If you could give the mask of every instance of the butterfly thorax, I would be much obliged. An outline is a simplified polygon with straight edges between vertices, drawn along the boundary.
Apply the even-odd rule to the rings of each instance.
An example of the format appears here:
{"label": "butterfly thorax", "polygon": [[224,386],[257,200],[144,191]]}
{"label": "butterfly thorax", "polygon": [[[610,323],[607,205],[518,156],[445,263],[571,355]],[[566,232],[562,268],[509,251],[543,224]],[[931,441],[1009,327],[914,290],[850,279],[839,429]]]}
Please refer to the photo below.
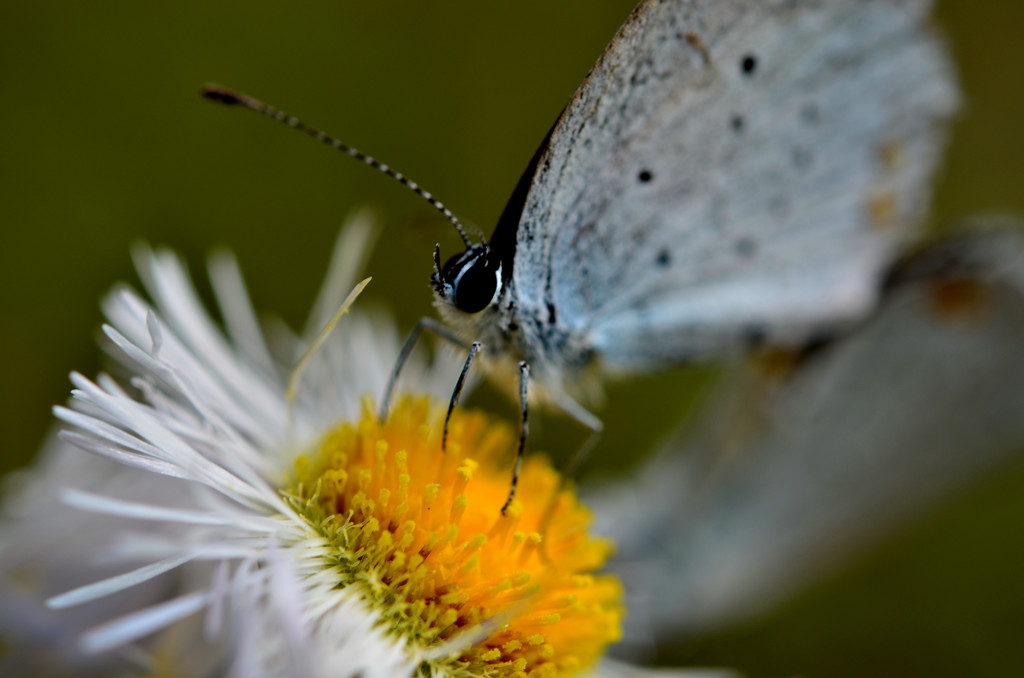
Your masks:
{"label": "butterfly thorax", "polygon": [[482,346],[482,357],[489,371],[513,372],[519,360],[529,364],[534,383],[541,388],[534,394],[543,396],[545,391],[556,398],[565,393],[587,401],[594,400],[589,376],[595,371],[595,354],[586,341],[558,322],[553,306],[549,303],[536,308],[529,304],[517,303],[514,278],[503,274],[503,263],[484,245],[473,245],[464,252],[451,257],[442,268],[435,255],[435,271],[431,279],[435,294],[434,303],[447,326],[467,345],[478,341]]}

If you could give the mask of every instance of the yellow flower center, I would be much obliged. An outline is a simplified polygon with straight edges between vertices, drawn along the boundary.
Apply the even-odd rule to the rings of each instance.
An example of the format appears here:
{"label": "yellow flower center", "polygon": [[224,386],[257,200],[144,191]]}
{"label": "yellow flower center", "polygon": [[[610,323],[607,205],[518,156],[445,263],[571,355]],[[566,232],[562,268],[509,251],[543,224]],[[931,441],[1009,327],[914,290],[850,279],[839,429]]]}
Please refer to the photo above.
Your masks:
{"label": "yellow flower center", "polygon": [[440,449],[445,407],[422,397],[399,402],[388,420],[382,424],[368,406],[358,424],[343,424],[328,434],[317,454],[297,460],[295,485],[286,495],[332,547],[329,566],[337,572],[339,586],[358,586],[395,634],[420,649],[440,647],[450,640],[456,656],[433,659],[423,668],[434,675],[555,677],[572,675],[594,664],[608,644],[618,639],[623,611],[621,585],[611,576],[590,574],[605,563],[611,544],[588,535],[589,513],[569,490],[560,490],[560,477],[544,458],[533,456],[524,461],[515,501],[504,516],[499,513],[509,491],[516,439],[515,430],[478,412],[457,410],[451,419],[446,452]]}

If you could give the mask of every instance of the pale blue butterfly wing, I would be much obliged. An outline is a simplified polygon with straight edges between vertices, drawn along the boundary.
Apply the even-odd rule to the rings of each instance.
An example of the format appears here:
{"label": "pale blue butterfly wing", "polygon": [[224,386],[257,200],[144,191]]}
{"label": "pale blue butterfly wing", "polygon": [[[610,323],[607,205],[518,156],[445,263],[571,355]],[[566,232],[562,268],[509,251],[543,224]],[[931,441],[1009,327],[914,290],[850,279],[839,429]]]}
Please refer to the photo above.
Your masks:
{"label": "pale blue butterfly wing", "polygon": [[[894,532],[934,504],[978,478],[1020,461],[1024,442],[1024,243],[1019,222],[1000,229],[989,223],[968,236],[932,248],[908,262],[878,308],[851,333],[805,362],[764,405],[764,416],[737,441],[737,417],[721,417],[723,408],[709,408],[700,424],[620,485],[593,492],[589,502],[596,512],[599,532],[615,539],[620,555],[610,566],[623,577],[631,600],[627,635],[671,637],[679,631],[698,632],[761,614],[821,577],[856,551]],[[747,396],[747,391],[723,385],[717,405]]]}
{"label": "pale blue butterfly wing", "polygon": [[942,41],[929,24],[929,2],[886,0],[772,1],[744,0],[681,0],[641,3],[577,91],[539,153],[517,229],[511,289],[502,312],[512,316],[512,344],[531,365],[535,376],[556,392],[571,387],[588,366],[630,373],[734,351],[760,341],[795,345],[861,316],[874,304],[879,274],[924,217],[946,127],[959,102],[954,73]]}

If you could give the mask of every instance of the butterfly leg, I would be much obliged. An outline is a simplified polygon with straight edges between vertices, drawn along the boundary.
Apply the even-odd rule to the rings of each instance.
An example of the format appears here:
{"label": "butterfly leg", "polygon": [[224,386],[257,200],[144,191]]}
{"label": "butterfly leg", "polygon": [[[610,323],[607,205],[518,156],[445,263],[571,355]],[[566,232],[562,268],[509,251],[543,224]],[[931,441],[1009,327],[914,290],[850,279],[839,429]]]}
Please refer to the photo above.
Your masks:
{"label": "butterfly leg", "polygon": [[470,348],[468,356],[465,362],[452,393],[444,424],[441,448],[442,452],[446,451],[446,445],[448,434],[449,423],[453,410],[457,405],[462,392],[467,374],[474,359],[483,345],[479,342],[474,342]]}
{"label": "butterfly leg", "polygon": [[599,440],[603,431],[603,424],[598,420],[600,426],[596,429],[591,428],[586,439],[574,452],[564,465],[561,472],[563,486],[568,479],[573,477],[581,464],[589,455]]}
{"label": "butterfly leg", "polygon": [[575,451],[562,468],[563,485],[567,478],[571,478],[579,466],[589,455],[600,438],[604,426],[603,421],[566,394],[561,394],[554,399],[554,404],[566,414],[589,430],[589,434],[586,440]]}
{"label": "butterfly leg", "polygon": [[399,376],[418,339],[424,330],[428,330],[445,340],[464,349],[470,348],[446,327],[435,319],[428,317],[422,317],[408,336],[399,354],[386,386],[383,396],[380,411],[380,420],[384,421],[388,414],[391,398]]}
{"label": "butterfly leg", "polygon": [[544,513],[538,524],[538,531],[541,535],[545,535],[559,498],[562,492],[581,464],[589,455],[601,437],[604,425],[602,420],[567,395],[562,394],[553,401],[563,412],[588,429],[589,433],[587,437],[566,462],[561,469],[559,486],[549,501]]}
{"label": "butterfly leg", "polygon": [[528,391],[529,365],[524,361],[520,361],[518,366],[520,373],[519,393],[520,397],[520,429],[516,457],[509,494],[501,509],[501,514],[505,515],[508,508],[515,496],[521,464],[524,453],[526,438],[528,434]]}

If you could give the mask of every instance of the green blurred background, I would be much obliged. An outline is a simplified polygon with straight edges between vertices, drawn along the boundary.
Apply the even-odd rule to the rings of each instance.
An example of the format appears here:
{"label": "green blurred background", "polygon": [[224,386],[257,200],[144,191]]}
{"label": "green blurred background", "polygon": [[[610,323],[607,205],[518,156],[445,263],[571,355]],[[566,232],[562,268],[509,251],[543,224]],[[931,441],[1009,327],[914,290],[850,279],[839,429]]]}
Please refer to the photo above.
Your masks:
{"label": "green blurred background", "polygon": [[[100,318],[97,301],[115,280],[135,280],[128,254],[129,244],[142,239],[180,249],[196,273],[213,245],[228,244],[237,252],[256,302],[298,326],[309,308],[340,221],[353,205],[378,207],[386,223],[366,299],[399,310],[403,328],[431,310],[427,279],[435,240],[449,253],[459,244],[427,206],[376,173],[250,114],[211,106],[195,95],[200,84],[213,80],[246,90],[306,119],[401,169],[446,201],[460,216],[489,232],[517,178],[553,119],[630,8],[633,0],[494,3],[241,2],[85,3],[7,0],[0,7],[0,312],[3,371],[0,471],[28,462],[50,425],[49,406],[65,400],[71,368],[94,374],[102,365],[94,342]],[[768,618],[709,638],[689,639],[674,652],[676,660],[740,667],[757,676],[1024,676],[1024,547],[1024,464],[965,494]],[[967,104],[954,135],[932,214],[937,225],[979,212],[1024,212],[1024,4],[1018,0],[945,1],[936,12],[961,69]],[[701,373],[636,380],[613,390],[604,415],[608,430],[592,469],[651,445],[688,411]],[[546,420],[537,441],[555,449],[580,432]],[[641,394],[653,394],[658,405],[631,410]]]}

